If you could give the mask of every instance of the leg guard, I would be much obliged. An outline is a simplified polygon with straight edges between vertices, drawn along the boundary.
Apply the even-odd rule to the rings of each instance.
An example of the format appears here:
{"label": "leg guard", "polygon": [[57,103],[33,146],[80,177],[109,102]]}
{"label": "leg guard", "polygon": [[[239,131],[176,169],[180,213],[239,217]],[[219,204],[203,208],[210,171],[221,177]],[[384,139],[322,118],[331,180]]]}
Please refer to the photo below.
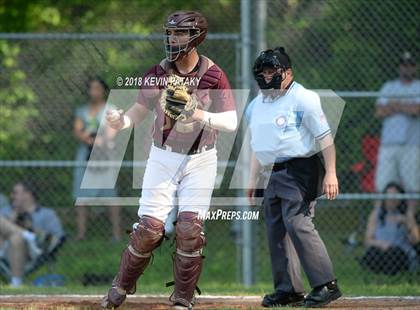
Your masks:
{"label": "leg guard", "polygon": [[123,253],[121,259],[119,272],[113,280],[112,287],[109,291],[102,304],[103,308],[117,307],[123,303],[127,294],[134,294],[136,289],[136,284],[137,280],[146,268],[150,260],[153,250],[161,244],[164,234],[164,223],[161,221],[152,217],[146,216],[142,216],[140,219],[138,224],[130,235],[130,240],[127,248]]}
{"label": "leg guard", "polygon": [[191,212],[181,212],[178,217],[176,228],[176,252],[173,259],[173,270],[175,285],[175,289],[170,298],[174,305],[178,304],[189,308],[193,302],[195,288],[202,270],[202,250],[205,244],[204,234],[202,231],[203,225],[203,221],[197,218],[197,213]]}

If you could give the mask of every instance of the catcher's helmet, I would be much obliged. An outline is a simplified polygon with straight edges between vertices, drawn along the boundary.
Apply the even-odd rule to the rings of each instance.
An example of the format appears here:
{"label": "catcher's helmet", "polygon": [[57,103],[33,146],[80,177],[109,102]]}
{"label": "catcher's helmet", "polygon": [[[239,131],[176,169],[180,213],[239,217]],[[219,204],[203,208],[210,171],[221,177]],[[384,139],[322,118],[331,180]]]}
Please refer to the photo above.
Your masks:
{"label": "catcher's helmet", "polygon": [[[274,49],[269,49],[264,51],[260,53],[255,62],[253,67],[253,71],[254,77],[257,82],[261,90],[267,90],[271,89],[278,90],[283,80],[283,74],[287,69],[291,68],[291,62],[289,57],[286,53],[284,47],[278,47]],[[278,70],[273,76],[270,82],[266,82],[262,73],[265,68],[273,68]]]}
{"label": "catcher's helmet", "polygon": [[[164,27],[165,29],[165,48],[167,59],[172,62],[181,58],[188,54],[192,49],[200,44],[204,40],[207,33],[208,25],[206,19],[201,13],[193,11],[176,11],[168,16],[167,20]],[[176,43],[170,42],[169,30],[187,30],[189,33],[189,38],[187,42],[183,43]]]}

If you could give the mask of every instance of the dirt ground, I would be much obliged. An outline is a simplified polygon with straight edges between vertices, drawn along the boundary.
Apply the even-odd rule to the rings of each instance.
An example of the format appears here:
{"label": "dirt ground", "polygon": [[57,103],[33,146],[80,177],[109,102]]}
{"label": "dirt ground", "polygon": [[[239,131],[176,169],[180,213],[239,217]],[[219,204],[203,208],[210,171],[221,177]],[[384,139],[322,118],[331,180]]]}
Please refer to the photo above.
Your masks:
{"label": "dirt ground", "polygon": [[[100,309],[101,296],[73,295],[14,295],[0,296],[0,309],[61,309],[65,308],[80,309]],[[420,309],[420,297],[373,297],[369,298],[357,297],[352,298],[342,298],[325,307],[332,309]],[[263,309],[260,307],[261,297],[257,296],[199,296],[194,309]],[[156,296],[142,295],[129,296],[121,309],[146,309],[155,310],[168,309],[169,305],[167,301],[167,296],[155,295]]]}

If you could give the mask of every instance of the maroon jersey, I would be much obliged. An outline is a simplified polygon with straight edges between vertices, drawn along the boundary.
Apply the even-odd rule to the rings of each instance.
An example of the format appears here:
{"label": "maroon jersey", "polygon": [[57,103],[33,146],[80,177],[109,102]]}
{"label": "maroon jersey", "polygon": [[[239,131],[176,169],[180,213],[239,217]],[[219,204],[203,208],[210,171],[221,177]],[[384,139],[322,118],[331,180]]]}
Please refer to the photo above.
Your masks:
{"label": "maroon jersey", "polygon": [[[177,72],[173,64],[163,62],[152,67],[143,77],[143,82],[136,102],[155,112],[155,119],[152,136],[155,142],[161,145],[165,144],[171,146],[176,145],[197,146],[210,145],[215,143],[217,134],[217,130],[212,129],[198,122],[184,123],[172,119],[165,115],[160,105],[159,100],[163,90],[165,89],[165,80],[172,72],[184,78],[190,82],[190,87],[198,98],[200,103],[198,108],[209,112],[217,113],[235,110],[235,102],[228,79],[222,69],[208,59],[200,55],[200,61],[196,68],[190,73],[185,75]],[[195,81],[197,85],[193,85]]]}

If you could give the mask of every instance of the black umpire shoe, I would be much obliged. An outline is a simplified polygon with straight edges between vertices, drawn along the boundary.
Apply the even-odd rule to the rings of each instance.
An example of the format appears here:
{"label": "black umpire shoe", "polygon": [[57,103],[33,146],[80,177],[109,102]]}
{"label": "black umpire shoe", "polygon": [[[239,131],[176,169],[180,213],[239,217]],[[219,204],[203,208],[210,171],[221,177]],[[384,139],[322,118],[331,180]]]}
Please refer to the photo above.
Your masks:
{"label": "black umpire shoe", "polygon": [[321,307],[328,304],[342,296],[342,294],[338,286],[336,281],[333,281],[317,287],[312,290],[310,294],[306,296],[304,305],[305,307],[314,308]]}
{"label": "black umpire shoe", "polygon": [[296,293],[280,291],[273,292],[275,293],[265,295],[264,297],[261,305],[264,307],[270,307],[291,306],[302,306],[304,303],[304,293]]}

